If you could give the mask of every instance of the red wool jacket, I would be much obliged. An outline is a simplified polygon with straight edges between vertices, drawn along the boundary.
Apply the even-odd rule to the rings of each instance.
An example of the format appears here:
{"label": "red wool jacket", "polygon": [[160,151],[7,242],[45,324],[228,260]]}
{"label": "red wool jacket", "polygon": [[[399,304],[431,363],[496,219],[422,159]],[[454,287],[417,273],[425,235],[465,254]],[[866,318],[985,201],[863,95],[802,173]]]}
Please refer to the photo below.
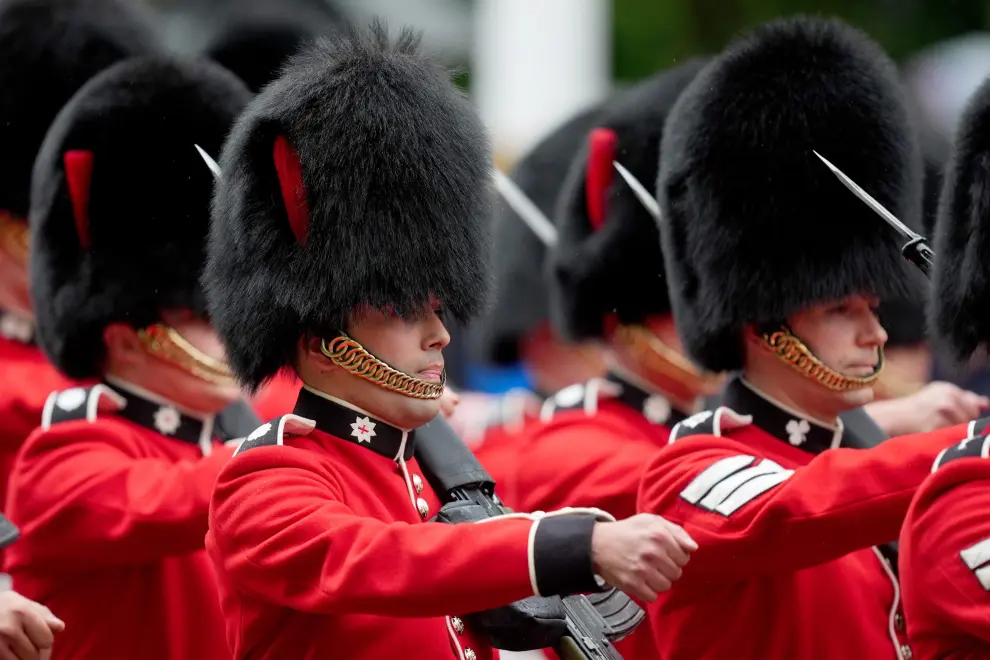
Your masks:
{"label": "red wool jacket", "polygon": [[[214,575],[204,548],[209,498],[217,473],[234,451],[211,440],[210,422],[187,417],[171,407],[122,390],[101,385],[86,389],[76,388],[53,395],[45,409],[45,426],[31,434],[13,468],[6,514],[21,530],[21,538],[8,549],[8,566],[17,592],[46,605],[67,624],[54,646],[53,659],[154,660],[224,659],[230,656],[225,640]],[[118,412],[97,414],[98,408],[117,408]]]}
{"label": "red wool jacket", "polygon": [[463,614],[498,606],[539,593],[546,595],[592,590],[590,540],[594,519],[587,516],[506,519],[456,525],[428,522],[441,505],[412,457],[415,437],[345,404],[303,388],[294,413],[265,425],[249,438],[220,474],[213,498],[207,547],[218,574],[229,643],[236,657],[259,660],[345,658],[388,660],[402,656],[471,660],[496,657],[495,652],[465,626]]}
{"label": "red wool jacket", "polygon": [[913,500],[901,533],[901,581],[909,637],[915,660],[976,660],[990,657],[990,437],[979,436],[966,439],[940,456],[931,475],[924,482]]}
{"label": "red wool jacket", "polygon": [[842,449],[842,428],[824,428],[766,400],[749,410],[753,424],[725,408],[696,415],[674,429],[672,444],[660,452],[647,469],[639,495],[639,510],[659,514],[683,526],[699,545],[678,583],[647,610],[660,655],[666,660],[769,660],[801,658],[909,659],[897,584],[891,565],[874,546],[896,539],[911,497],[928,472],[937,453],[966,434],[966,424],[927,434],[892,439],[873,449]]}
{"label": "red wool jacket", "polygon": [[52,391],[71,387],[72,383],[55,369],[36,345],[0,337],[0,502],[5,501],[8,476],[16,454],[25,440],[41,423],[42,412],[45,402]]}

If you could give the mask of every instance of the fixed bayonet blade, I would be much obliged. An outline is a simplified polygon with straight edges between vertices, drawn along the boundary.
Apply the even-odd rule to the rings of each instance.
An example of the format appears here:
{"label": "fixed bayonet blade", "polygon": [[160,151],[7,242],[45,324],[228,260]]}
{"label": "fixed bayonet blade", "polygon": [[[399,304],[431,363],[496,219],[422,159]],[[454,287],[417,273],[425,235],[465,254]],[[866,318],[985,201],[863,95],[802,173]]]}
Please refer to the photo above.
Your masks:
{"label": "fixed bayonet blade", "polygon": [[509,206],[523,221],[536,236],[547,246],[553,246],[557,240],[557,231],[555,226],[543,213],[510,178],[495,168],[495,177],[498,190]]}
{"label": "fixed bayonet blade", "polygon": [[613,161],[613,165],[634,193],[637,198],[650,214],[658,221],[662,218],[659,206],[654,198],[637,178],[617,161]]}
{"label": "fixed bayonet blade", "polygon": [[214,176],[217,181],[221,180],[222,176],[221,170],[217,162],[198,145],[194,144],[194,146]]}
{"label": "fixed bayonet blade", "polygon": [[840,182],[898,232],[907,242],[901,249],[903,255],[927,276],[931,279],[934,259],[934,253],[927,243],[925,238],[909,228],[881,204],[838,168],[816,151],[812,150],[814,154],[827,166]]}
{"label": "fixed bayonet blade", "polygon": [[816,151],[812,151],[849,190],[900,233],[908,240],[915,240],[922,237],[905,225],[880,203],[837,167]]}

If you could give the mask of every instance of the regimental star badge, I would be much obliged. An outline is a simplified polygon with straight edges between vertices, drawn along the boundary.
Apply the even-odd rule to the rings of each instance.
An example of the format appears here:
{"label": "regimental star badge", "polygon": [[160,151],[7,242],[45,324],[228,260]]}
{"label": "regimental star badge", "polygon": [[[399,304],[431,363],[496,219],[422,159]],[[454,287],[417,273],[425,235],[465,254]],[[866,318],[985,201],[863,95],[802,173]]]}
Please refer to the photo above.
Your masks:
{"label": "regimental star badge", "polygon": [[65,411],[71,411],[76,409],[86,401],[86,393],[84,389],[79,387],[69,389],[59,393],[56,398],[55,402],[58,407]]}
{"label": "regimental star badge", "polygon": [[644,402],[642,411],[647,420],[655,424],[662,424],[667,422],[671,414],[671,407],[669,401],[664,397],[657,395],[652,395]]}
{"label": "regimental star badge", "polygon": [[181,415],[176,409],[170,406],[161,406],[154,414],[154,426],[162,435],[173,435],[178,429],[181,423]]}
{"label": "regimental star badge", "polygon": [[357,438],[359,443],[371,443],[371,438],[377,434],[374,430],[376,423],[372,422],[367,416],[363,417],[358,416],[355,422],[350,424],[352,431],[351,435]]}
{"label": "regimental star badge", "polygon": [[810,424],[806,419],[796,420],[791,419],[787,424],[785,429],[788,434],[789,442],[794,446],[799,446],[805,442],[807,433],[810,432]]}

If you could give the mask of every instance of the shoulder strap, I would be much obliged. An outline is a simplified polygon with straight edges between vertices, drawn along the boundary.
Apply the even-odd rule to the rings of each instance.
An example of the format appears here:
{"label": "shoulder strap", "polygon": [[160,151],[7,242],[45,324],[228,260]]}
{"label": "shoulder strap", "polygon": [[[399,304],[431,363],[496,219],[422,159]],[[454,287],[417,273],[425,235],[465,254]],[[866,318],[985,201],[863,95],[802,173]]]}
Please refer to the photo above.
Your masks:
{"label": "shoulder strap", "polygon": [[672,443],[684,437],[702,435],[721,436],[723,432],[748,425],[752,422],[752,415],[742,415],[725,406],[721,406],[713,410],[702,411],[676,424],[671,431],[668,442]]}
{"label": "shoulder strap", "polygon": [[932,468],[933,473],[950,462],[965,458],[981,458],[985,459],[990,458],[990,436],[986,435],[979,435],[981,436],[969,437],[954,445],[945,449],[940,452],[935,461]]}
{"label": "shoulder strap", "polygon": [[52,392],[47,399],[43,409],[41,424],[42,428],[46,430],[56,423],[87,420],[90,424],[96,420],[100,412],[112,412],[122,409],[126,401],[117,393],[105,385],[98,384],[90,387],[76,387],[64,390]]}
{"label": "shoulder strap", "polygon": [[316,426],[315,421],[295,415],[289,414],[276,418],[271,421],[260,426],[243,440],[235,451],[234,457],[250,449],[263,446],[282,446],[285,435],[294,436],[308,435]]}

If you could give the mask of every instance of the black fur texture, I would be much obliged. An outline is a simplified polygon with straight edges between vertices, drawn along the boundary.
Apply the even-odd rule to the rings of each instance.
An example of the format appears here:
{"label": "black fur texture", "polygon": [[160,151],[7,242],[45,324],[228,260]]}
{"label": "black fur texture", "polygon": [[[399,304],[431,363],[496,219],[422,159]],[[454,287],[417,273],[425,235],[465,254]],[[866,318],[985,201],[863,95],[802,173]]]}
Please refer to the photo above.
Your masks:
{"label": "black fur texture", "polygon": [[[549,305],[544,265],[548,249],[540,239],[502,198],[496,200],[493,220],[495,293],[492,308],[477,324],[477,351],[483,360],[501,365],[512,364],[520,360],[521,342],[526,335],[548,319]],[[552,221],[557,199],[575,153],[580,149],[590,131],[596,124],[601,108],[600,103],[576,115],[557,128],[520,159],[508,175],[537,207]]]}
{"label": "black fur texture", "polygon": [[711,372],[742,369],[744,325],[780,322],[807,305],[839,299],[854,293],[873,293],[882,300],[919,296],[917,276],[900,254],[900,238],[885,222],[841,184],[812,151],[819,151],[909,226],[920,225],[921,160],[915,132],[897,72],[888,57],[864,34],[836,20],[801,17],[771,22],[734,41],[692,84],[679,100],[666,125],[657,192],[662,211],[661,232],[675,317],[688,354]]}
{"label": "black fur texture", "polygon": [[[551,319],[558,334],[572,342],[603,337],[605,318],[613,312],[623,324],[641,323],[649,316],[669,314],[670,309],[663,269],[663,257],[656,222],[616,171],[608,193],[604,226],[596,233],[590,224],[586,200],[586,172],[589,149],[586,141],[576,155],[558,201],[556,220],[559,233],[558,241],[548,260]],[[629,170],[649,190],[656,180],[664,122],[680,94],[703,67],[706,60],[696,59],[655,75],[626,91],[607,104],[597,125],[614,130],[618,138],[616,160]]]}
{"label": "black fur texture", "polygon": [[979,349],[986,349],[990,341],[990,270],[986,266],[990,252],[990,78],[971,97],[961,118],[955,139],[954,149],[946,171],[933,245],[936,252],[930,322],[937,345],[948,350],[956,360],[966,361]]}
{"label": "black fur texture", "polygon": [[146,15],[137,10],[134,3],[121,0],[0,0],[0,143],[4,152],[0,162],[0,208],[25,219],[28,213],[31,169],[46,132],[60,110],[80,87],[96,73],[127,57],[156,52],[158,45]]}
{"label": "black fur texture", "polygon": [[257,0],[247,3],[239,3],[228,8],[221,18],[221,28],[210,41],[204,54],[238,75],[256,93],[277,77],[283,65],[306,44],[345,25],[343,16],[329,4],[320,10],[298,0]]}
{"label": "black fur texture", "polygon": [[[32,238],[30,260],[31,284],[41,345],[54,364],[73,379],[100,375],[104,353],[103,329],[112,322],[127,322],[139,329],[159,320],[161,309],[190,309],[202,314],[206,305],[198,280],[205,257],[214,178],[195,149],[194,143],[215,156],[238,113],[250,98],[250,90],[231,73],[209,61],[178,62],[156,57],[126,60],[102,72],[84,85],[57,117],[43,143],[33,174],[30,219]],[[71,150],[88,150],[94,153],[88,212],[90,247],[83,250],[76,227],[64,169],[64,154]]]}
{"label": "black fur texture", "polygon": [[[231,364],[245,384],[254,388],[294,361],[298,339],[307,332],[330,337],[347,326],[348,318],[358,307],[389,308],[401,316],[417,316],[435,295],[449,315],[463,322],[482,311],[489,288],[490,224],[493,188],[489,139],[478,116],[443,68],[420,53],[418,36],[408,30],[391,46],[386,29],[376,22],[370,31],[324,38],[289,62],[282,76],[264,89],[240,118],[224,148],[221,163],[224,176],[214,201],[211,246],[205,277],[210,313],[228,348]],[[273,143],[282,134],[298,151],[309,210],[309,233],[306,245],[298,244],[290,229],[273,161]]]}

